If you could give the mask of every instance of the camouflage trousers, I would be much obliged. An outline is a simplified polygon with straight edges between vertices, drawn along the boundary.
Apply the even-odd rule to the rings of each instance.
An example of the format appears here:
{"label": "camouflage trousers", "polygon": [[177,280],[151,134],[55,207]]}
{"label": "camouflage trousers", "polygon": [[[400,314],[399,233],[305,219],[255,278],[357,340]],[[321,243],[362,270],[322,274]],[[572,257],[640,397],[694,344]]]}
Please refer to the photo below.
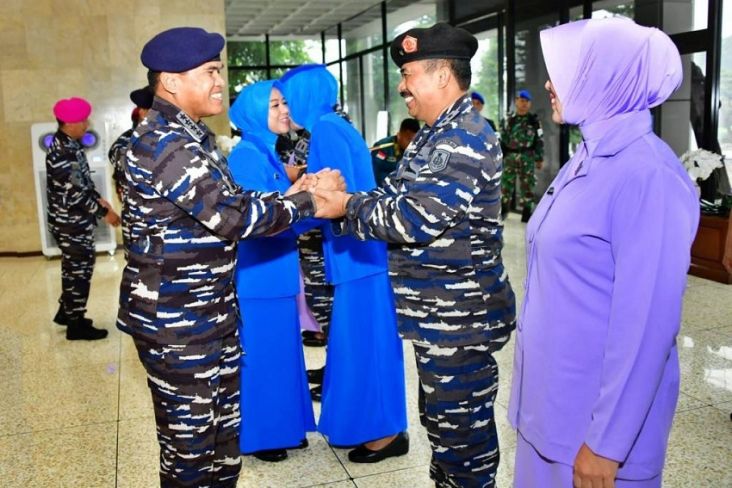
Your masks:
{"label": "camouflage trousers", "polygon": [[222,339],[204,344],[188,345],[159,345],[135,338],[135,344],[141,361],[146,370],[154,406],[160,450],[160,487],[201,487],[232,488],[236,486],[241,465],[239,443],[240,410],[240,369],[241,350],[238,331]]}
{"label": "camouflage trousers", "polygon": [[495,486],[495,478],[499,460],[498,440],[494,415],[494,403],[498,386],[498,366],[487,345],[477,345],[453,347],[432,346],[415,343],[414,347],[421,387],[424,391],[426,427],[432,450],[430,475],[438,488],[491,488]]}
{"label": "camouflage trousers", "polygon": [[304,279],[306,300],[320,326],[327,330],[330,320],[333,301],[334,287],[326,282],[323,248],[323,237],[320,229],[314,229],[301,235],[298,240],[300,259]]}
{"label": "camouflage trousers", "polygon": [[91,281],[95,261],[94,224],[90,223],[88,227],[81,230],[67,231],[52,226],[50,230],[61,252],[61,270],[62,292],[59,300],[66,315],[74,320],[85,316]]}
{"label": "camouflage trousers", "polygon": [[505,152],[504,157],[503,171],[501,178],[502,197],[501,200],[503,206],[510,204],[518,179],[518,202],[521,207],[532,207],[534,202],[534,197],[533,190],[536,184],[535,168],[536,162],[532,154],[517,152]]}

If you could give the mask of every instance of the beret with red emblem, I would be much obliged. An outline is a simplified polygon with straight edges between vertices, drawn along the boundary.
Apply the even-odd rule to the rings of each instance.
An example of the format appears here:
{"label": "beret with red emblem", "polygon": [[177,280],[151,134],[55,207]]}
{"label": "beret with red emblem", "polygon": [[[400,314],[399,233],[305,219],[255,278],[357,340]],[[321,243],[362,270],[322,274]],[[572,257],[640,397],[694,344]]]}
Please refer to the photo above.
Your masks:
{"label": "beret with red emblem", "polygon": [[428,28],[413,28],[396,37],[390,45],[390,53],[393,61],[400,67],[405,63],[425,59],[461,59],[470,60],[477,50],[478,42],[476,38],[466,30],[440,22]]}

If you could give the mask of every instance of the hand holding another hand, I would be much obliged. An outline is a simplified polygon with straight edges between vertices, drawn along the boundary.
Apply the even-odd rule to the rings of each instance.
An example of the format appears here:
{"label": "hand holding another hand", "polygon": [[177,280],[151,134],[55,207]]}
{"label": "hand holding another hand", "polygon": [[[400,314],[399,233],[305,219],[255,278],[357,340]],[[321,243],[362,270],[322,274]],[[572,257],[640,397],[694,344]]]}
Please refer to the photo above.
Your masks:
{"label": "hand holding another hand", "polygon": [[332,170],[329,168],[325,168],[313,175],[317,178],[317,183],[316,188],[326,190],[334,190],[342,192],[346,190],[346,186],[345,181],[339,170]]}
{"label": "hand holding another hand", "polygon": [[323,189],[319,186],[311,190],[316,202],[316,210],[315,217],[332,219],[341,217],[346,214],[346,206],[352,195],[343,191]]}

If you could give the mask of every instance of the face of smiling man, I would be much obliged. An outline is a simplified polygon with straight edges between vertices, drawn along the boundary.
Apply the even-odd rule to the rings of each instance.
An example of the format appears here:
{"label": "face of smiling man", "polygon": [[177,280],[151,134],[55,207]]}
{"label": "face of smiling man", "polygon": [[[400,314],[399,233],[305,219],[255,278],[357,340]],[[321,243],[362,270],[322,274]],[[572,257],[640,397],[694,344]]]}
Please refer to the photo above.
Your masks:
{"label": "face of smiling man", "polygon": [[444,67],[429,69],[431,61],[420,60],[406,63],[400,69],[402,77],[397,89],[403,98],[411,116],[432,125],[445,107],[439,103],[441,83],[440,75],[444,75]]}
{"label": "face of smiling man", "polygon": [[199,118],[220,114],[223,108],[224,81],[220,74],[223,67],[222,61],[210,61],[183,73],[163,73],[162,83],[168,91],[173,93],[174,103],[194,120],[198,122]]}

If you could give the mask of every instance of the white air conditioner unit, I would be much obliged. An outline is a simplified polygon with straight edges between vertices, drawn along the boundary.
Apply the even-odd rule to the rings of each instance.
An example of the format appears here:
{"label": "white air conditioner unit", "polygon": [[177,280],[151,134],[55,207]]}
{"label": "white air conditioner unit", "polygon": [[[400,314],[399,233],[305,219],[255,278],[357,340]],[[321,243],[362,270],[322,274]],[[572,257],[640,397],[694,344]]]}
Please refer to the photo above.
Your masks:
{"label": "white air conditioner unit", "polygon": [[[32,124],[31,129],[31,136],[34,176],[39,226],[43,254],[48,257],[60,255],[61,253],[52,235],[48,230],[47,223],[46,167],[45,162],[47,146],[57,129],[57,123],[53,122]],[[86,153],[90,168],[92,179],[98,192],[108,201],[112,202],[111,165],[107,160],[106,149],[106,143],[96,131],[89,130],[82,141],[86,149]],[[117,247],[115,231],[112,227],[102,220],[97,227],[95,233],[95,247],[97,252],[108,252],[113,255]]]}

